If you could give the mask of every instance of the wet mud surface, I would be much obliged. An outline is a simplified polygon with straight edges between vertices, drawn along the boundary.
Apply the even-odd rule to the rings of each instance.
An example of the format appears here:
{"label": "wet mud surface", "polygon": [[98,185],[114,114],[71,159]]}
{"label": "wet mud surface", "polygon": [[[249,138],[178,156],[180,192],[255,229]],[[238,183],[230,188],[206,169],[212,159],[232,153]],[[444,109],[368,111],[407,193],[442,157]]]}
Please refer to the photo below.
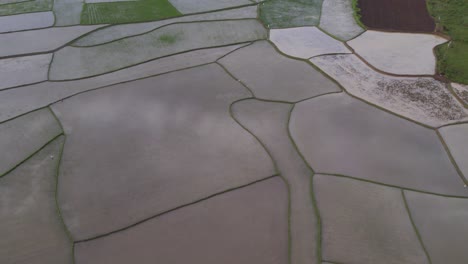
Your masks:
{"label": "wet mud surface", "polygon": [[361,21],[368,27],[374,29],[409,32],[433,32],[435,28],[435,23],[433,19],[429,14],[427,9],[425,0],[358,0],[358,5],[361,11]]}

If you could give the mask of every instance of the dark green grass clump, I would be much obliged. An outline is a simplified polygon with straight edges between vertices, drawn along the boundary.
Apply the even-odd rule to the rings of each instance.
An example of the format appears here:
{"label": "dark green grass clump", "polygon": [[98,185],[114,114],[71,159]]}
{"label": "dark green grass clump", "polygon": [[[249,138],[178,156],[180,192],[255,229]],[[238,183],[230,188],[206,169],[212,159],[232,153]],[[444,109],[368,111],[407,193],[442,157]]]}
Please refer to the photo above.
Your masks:
{"label": "dark green grass clump", "polygon": [[428,0],[428,7],[430,14],[434,17],[439,29],[443,32],[449,35],[452,39],[449,43],[436,47],[436,54],[438,61],[437,66],[438,72],[455,82],[468,84],[468,0]]}
{"label": "dark green grass clump", "polygon": [[320,18],[322,4],[322,0],[268,0],[260,4],[260,18],[265,25],[270,28],[284,28],[288,27],[311,26],[318,25]]}
{"label": "dark green grass clump", "polygon": [[99,3],[95,3],[85,4],[81,16],[81,24],[115,24],[151,21],[173,17],[181,15],[176,8],[171,5],[167,0],[140,0],[136,1],[115,2]]}
{"label": "dark green grass clump", "polygon": [[163,45],[171,45],[176,43],[179,39],[179,34],[169,34],[165,33],[167,34],[163,34],[158,37],[158,42],[162,44]]}

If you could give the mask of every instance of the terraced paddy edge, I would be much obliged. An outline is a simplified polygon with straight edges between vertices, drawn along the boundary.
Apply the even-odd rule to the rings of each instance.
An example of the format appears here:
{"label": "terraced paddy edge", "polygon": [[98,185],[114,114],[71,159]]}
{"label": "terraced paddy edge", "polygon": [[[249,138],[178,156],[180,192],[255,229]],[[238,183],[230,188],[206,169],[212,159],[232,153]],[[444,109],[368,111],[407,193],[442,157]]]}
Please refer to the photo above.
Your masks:
{"label": "terraced paddy edge", "polygon": [[[61,27],[55,27],[51,28],[8,33],[0,34],[0,43],[2,43],[2,47],[0,50],[0,57],[16,56],[26,54],[43,53],[53,51],[67,44],[80,36],[103,26],[105,25],[98,25],[96,26],[83,26]],[[30,44],[34,42],[34,45]]]}
{"label": "terraced paddy edge", "polygon": [[270,43],[266,41],[258,41],[258,42],[238,50],[226,56],[219,61],[236,79],[238,79],[251,89],[256,98],[280,101],[295,102],[326,93],[341,91],[337,85],[307,63],[289,58],[278,53]]}
{"label": "terraced paddy edge", "polygon": [[385,30],[407,32],[434,32],[435,28],[435,24],[434,19],[430,16],[426,6],[426,0],[358,0],[358,5],[360,12],[360,19],[369,29]]}
{"label": "terraced paddy edge", "polygon": [[54,16],[53,12],[47,11],[49,12],[38,12],[34,13],[13,15],[0,17],[0,33],[12,32],[15,31],[35,29],[48,27],[53,26],[54,22]]}
{"label": "terraced paddy edge", "polygon": [[217,64],[203,66],[113,86],[78,95],[53,105],[53,109],[64,128],[67,138],[60,169],[59,194],[59,203],[65,223],[76,240],[84,240],[119,230],[149,218],[225,191],[267,178],[277,173],[269,155],[257,140],[234,121],[229,112],[231,102],[251,96],[250,91],[233,79]]}
{"label": "terraced paddy edge", "polygon": [[458,124],[460,125],[455,125],[443,127],[439,130],[440,134],[450,151],[461,172],[465,178],[468,178],[468,124]]}
{"label": "terraced paddy edge", "polygon": [[8,88],[13,87],[39,82],[47,80],[47,76],[50,63],[52,58],[52,53],[39,55],[27,56],[13,58],[0,60],[0,79],[2,80],[0,83],[0,90]]}
{"label": "terraced paddy edge", "polygon": [[113,24],[126,23],[150,21],[155,20],[178,16],[182,14],[177,9],[172,6],[168,0],[140,0],[138,1],[110,2],[100,3],[85,3],[81,15],[81,24]]}
{"label": "terraced paddy edge", "polygon": [[93,76],[117,70],[153,59],[192,50],[253,41],[267,38],[267,31],[257,20],[247,20],[206,22],[178,24],[170,25],[140,36],[136,36],[97,46],[83,48],[79,47],[66,47],[56,52],[50,70],[50,80],[59,80],[75,79]]}
{"label": "terraced paddy edge", "polygon": [[289,188],[290,210],[289,222],[290,238],[290,255],[291,263],[299,263],[318,264],[320,259],[320,254],[318,218],[314,209],[311,196],[310,182],[313,173],[297,152],[289,137],[288,128],[289,115],[292,109],[293,105],[290,104],[267,102],[254,99],[249,99],[236,102],[232,105],[231,109],[233,117],[244,127],[258,138],[264,145],[269,152],[276,164],[281,175],[287,183]]}
{"label": "terraced paddy edge", "polygon": [[442,194],[468,197],[468,189],[464,187],[464,183],[450,159],[436,132],[388,113],[363,102],[344,93],[325,95],[297,103],[292,113],[289,128],[293,139],[307,162],[317,173],[345,175],[375,182],[417,190]]}
{"label": "terraced paddy edge", "polygon": [[429,12],[436,20],[438,29],[452,38],[452,41],[444,45],[439,46],[436,50],[436,54],[438,61],[438,72],[442,75],[455,82],[466,84],[468,84],[468,20],[466,16],[468,13],[468,2],[464,0],[453,0],[449,1],[439,0],[427,0]]}
{"label": "terraced paddy edge", "polygon": [[254,19],[257,17],[257,6],[250,6],[241,8],[205,14],[195,15],[191,15],[158,21],[132,24],[118,25],[103,28],[93,32],[76,41],[71,45],[76,46],[91,46],[105,43],[136,35],[143,34],[169,24],[185,22],[190,22],[211,20],[232,19],[245,19],[249,18]]}
{"label": "terraced paddy edge", "polygon": [[354,17],[354,11],[352,5],[353,0],[324,0],[322,5],[322,9],[320,21],[320,28],[321,28],[330,34],[342,40],[346,41],[351,39],[361,34],[364,30],[356,21]]}
{"label": "terraced paddy edge", "polygon": [[371,65],[380,70],[388,73],[404,75],[431,75],[435,74],[436,66],[436,60],[433,54],[434,47],[443,43],[447,42],[447,39],[433,34],[418,34],[374,31],[375,30],[369,30],[347,43],[360,56]]}
{"label": "terraced paddy edge", "polygon": [[18,3],[32,1],[34,0],[0,0],[0,5],[10,4],[12,3],[16,3],[16,4]]}
{"label": "terraced paddy edge", "polygon": [[270,39],[280,51],[290,56],[304,59],[308,59],[315,56],[326,54],[347,53],[351,53],[351,51],[341,42],[331,37],[320,30],[316,27],[297,27],[299,28],[276,29],[271,29],[269,37]]}
{"label": "terraced paddy edge", "polygon": [[395,77],[379,73],[372,69],[354,55],[329,55],[312,58],[312,62],[340,83],[349,93],[397,114],[427,125],[434,127],[468,120],[468,112],[460,102],[450,93],[445,84],[429,77]]}
{"label": "terraced paddy edge", "polygon": [[69,264],[73,263],[72,243],[69,239],[57,211],[55,199],[56,187],[56,170],[64,139],[63,135],[50,143],[0,180],[0,218],[3,222],[0,226],[0,233],[2,237],[0,241],[0,263],[20,263],[41,264],[45,263],[56,264]]}
{"label": "terraced paddy edge", "polygon": [[322,221],[322,243],[323,258],[338,263],[352,263],[373,264],[377,263],[388,264],[400,264],[405,263],[430,264],[429,260],[425,253],[410,219],[400,189],[355,180],[343,177],[316,174],[313,178],[314,191]]}
{"label": "terraced paddy edge", "polygon": [[269,28],[281,28],[305,26],[314,26],[319,24],[320,16],[322,5],[322,0],[269,0],[261,3],[260,6],[260,20]]}
{"label": "terraced paddy edge", "polygon": [[235,7],[238,6],[253,4],[251,0],[199,0],[195,1],[191,0],[168,0],[177,10],[183,14],[193,13],[204,12],[212,10],[217,10]]}
{"label": "terraced paddy edge", "polygon": [[465,262],[468,258],[468,253],[466,250],[466,239],[468,236],[468,225],[466,224],[468,217],[468,199],[452,198],[438,196],[408,191],[404,191],[408,203],[408,207],[411,212],[415,224],[418,229],[429,256],[434,264]]}
{"label": "terraced paddy edge", "polygon": [[34,0],[32,1],[27,1],[15,3],[11,3],[5,4],[0,5],[0,16],[17,15],[15,14],[29,13],[38,12],[51,11],[52,9],[53,4],[53,0]]}
{"label": "terraced paddy edge", "polygon": [[102,87],[105,87],[110,85],[170,72],[214,62],[215,61],[226,54],[242,46],[243,45],[232,45],[224,47],[205,49],[184,53],[155,60],[110,73],[90,78],[73,81],[55,82],[45,82],[37,84],[25,86],[0,92],[0,122],[4,121],[29,112],[49,105],[53,103],[76,94]]}
{"label": "terraced paddy edge", "polygon": [[287,216],[288,204],[287,189],[283,181],[278,176],[227,192],[154,218],[131,228],[108,236],[85,242],[77,243],[75,247],[76,264],[101,264],[105,263],[124,264],[132,263],[137,258],[139,264],[154,264],[156,259],[158,263],[193,263],[216,264],[222,263],[229,264],[247,263],[264,264],[288,264],[288,221]]}
{"label": "terraced paddy edge", "polygon": [[468,107],[468,85],[459,84],[455,83],[452,83],[451,86],[457,96],[462,100],[465,105],[465,107]]}
{"label": "terraced paddy edge", "polygon": [[455,82],[464,84],[468,84],[468,40],[468,21],[465,16],[468,12],[468,3],[463,0],[453,0],[449,1],[441,0],[426,0],[419,0],[415,1],[405,0],[386,0],[382,1],[366,0],[358,0],[359,10],[362,22],[372,29],[378,29],[409,32],[433,32],[437,30],[449,35],[453,41],[440,45],[434,50],[437,58],[437,73]]}
{"label": "terraced paddy edge", "polygon": [[8,152],[8,155],[4,155],[0,161],[0,177],[1,177],[11,170],[45,145],[50,141],[62,133],[61,128],[49,110],[45,109],[42,109],[17,118],[5,123],[0,123],[0,149],[3,151]]}

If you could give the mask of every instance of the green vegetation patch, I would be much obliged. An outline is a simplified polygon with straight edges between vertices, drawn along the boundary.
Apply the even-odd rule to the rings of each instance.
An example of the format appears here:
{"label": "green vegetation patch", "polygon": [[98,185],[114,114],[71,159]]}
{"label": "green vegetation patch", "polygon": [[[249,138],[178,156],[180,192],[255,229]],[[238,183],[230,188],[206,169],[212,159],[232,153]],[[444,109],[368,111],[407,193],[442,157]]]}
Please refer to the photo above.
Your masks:
{"label": "green vegetation patch", "polygon": [[11,15],[26,13],[38,12],[47,11],[51,11],[52,9],[53,4],[53,0],[36,0],[32,1],[29,1],[13,3],[5,4],[0,5],[0,16]]}
{"label": "green vegetation patch", "polygon": [[260,18],[267,27],[272,28],[280,28],[304,26],[314,26],[319,24],[322,4],[322,0],[270,0],[260,4]]}
{"label": "green vegetation patch", "polygon": [[444,44],[436,48],[437,66],[438,72],[444,75],[452,81],[464,84],[468,84],[468,43],[463,41],[453,41],[449,44]]}
{"label": "green vegetation patch", "polygon": [[176,34],[165,33],[159,36],[157,42],[162,45],[169,45],[174,44],[182,37],[183,33],[184,32],[180,32]]}
{"label": "green vegetation patch", "polygon": [[452,81],[460,83],[468,84],[468,1],[464,0],[428,0],[428,7],[430,14],[434,17],[438,27],[452,38],[451,42],[442,45],[436,48],[436,55],[438,60],[437,67],[439,73],[444,75]]}
{"label": "green vegetation patch", "polygon": [[353,16],[356,22],[361,28],[365,29],[367,28],[361,21],[361,9],[359,7],[358,0],[352,0],[352,2]]}
{"label": "green vegetation patch", "polygon": [[140,0],[138,1],[114,2],[85,4],[81,16],[81,24],[114,24],[151,21],[173,17],[181,15],[181,13],[166,0]]}

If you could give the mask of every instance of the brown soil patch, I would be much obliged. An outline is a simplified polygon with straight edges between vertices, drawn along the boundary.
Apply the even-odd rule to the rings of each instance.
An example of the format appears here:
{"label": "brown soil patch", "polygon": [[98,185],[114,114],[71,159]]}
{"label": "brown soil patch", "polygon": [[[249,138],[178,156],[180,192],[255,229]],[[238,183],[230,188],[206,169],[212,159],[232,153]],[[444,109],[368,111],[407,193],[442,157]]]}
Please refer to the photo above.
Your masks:
{"label": "brown soil patch", "polygon": [[358,0],[359,7],[361,10],[361,20],[368,28],[375,29],[408,32],[433,32],[435,29],[435,22],[428,12],[425,0]]}

